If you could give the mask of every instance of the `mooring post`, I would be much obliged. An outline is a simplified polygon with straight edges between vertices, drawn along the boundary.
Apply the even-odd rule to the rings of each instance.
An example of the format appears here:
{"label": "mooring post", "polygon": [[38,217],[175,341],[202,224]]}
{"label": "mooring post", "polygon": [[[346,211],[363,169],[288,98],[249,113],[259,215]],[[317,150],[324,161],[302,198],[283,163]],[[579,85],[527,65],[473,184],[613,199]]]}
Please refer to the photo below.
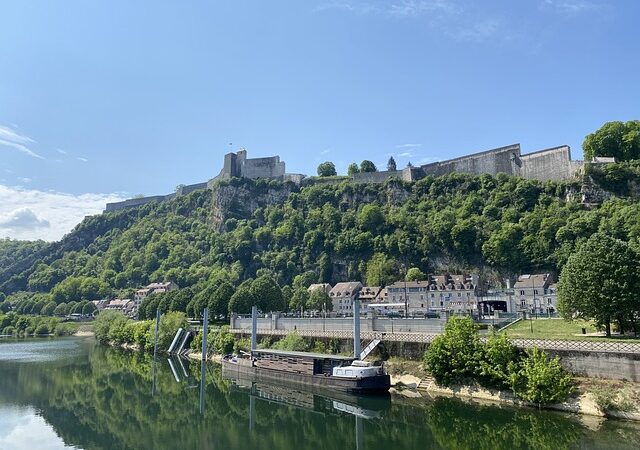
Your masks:
{"label": "mooring post", "polygon": [[200,410],[200,414],[204,416],[205,406],[205,394],[206,372],[206,361],[203,359],[201,362],[201,369],[200,392],[200,398],[199,396],[200,404],[199,402]]}
{"label": "mooring post", "polygon": [[202,341],[202,359],[203,361],[207,359],[207,347],[208,343],[207,339],[208,333],[208,320],[209,312],[208,308],[204,308],[203,314],[203,318]]}
{"label": "mooring post", "polygon": [[354,337],[354,356],[356,359],[360,359],[361,352],[360,329],[360,306],[359,299],[355,298],[353,301],[353,312],[354,322],[353,327]]}
{"label": "mooring post", "polygon": [[252,324],[251,345],[251,352],[253,353],[257,348],[257,306],[253,305],[255,306],[252,306]]}
{"label": "mooring post", "polygon": [[154,359],[157,354],[158,338],[159,330],[160,316],[160,314],[161,316],[159,307],[156,312],[155,334],[154,341]]}

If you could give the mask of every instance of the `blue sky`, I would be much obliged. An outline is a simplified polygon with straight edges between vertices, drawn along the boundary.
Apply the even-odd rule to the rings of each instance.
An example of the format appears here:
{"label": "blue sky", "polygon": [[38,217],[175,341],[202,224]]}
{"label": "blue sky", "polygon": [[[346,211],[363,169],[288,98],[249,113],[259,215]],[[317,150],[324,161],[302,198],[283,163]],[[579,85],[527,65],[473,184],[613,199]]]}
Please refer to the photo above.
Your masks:
{"label": "blue sky", "polygon": [[141,193],[148,195],[171,192],[177,184],[205,181],[219,172],[224,152],[244,146],[252,157],[280,154],[290,172],[314,173],[318,162],[331,159],[342,173],[350,162],[368,159],[383,165],[392,153],[401,165],[439,160],[520,141],[524,152],[569,143],[575,159],[581,157],[580,146],[585,135],[607,121],[638,119],[640,63],[638,57],[640,2],[601,0],[489,0],[480,2],[459,0],[195,1],[24,1],[0,5],[0,236],[57,239],[85,215],[97,213],[106,201]]}

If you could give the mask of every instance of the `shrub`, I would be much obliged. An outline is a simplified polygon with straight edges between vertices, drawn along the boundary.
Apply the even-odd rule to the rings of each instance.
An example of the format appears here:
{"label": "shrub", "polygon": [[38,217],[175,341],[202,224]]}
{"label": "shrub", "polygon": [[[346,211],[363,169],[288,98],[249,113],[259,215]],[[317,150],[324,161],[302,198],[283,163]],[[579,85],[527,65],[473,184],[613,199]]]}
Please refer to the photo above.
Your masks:
{"label": "shrub", "polygon": [[119,321],[122,319],[126,320],[122,314],[116,311],[102,311],[97,317],[94,323],[94,333],[96,338],[100,343],[104,344],[108,343],[110,339],[109,334],[111,328],[114,322]]}
{"label": "shrub", "polygon": [[48,335],[50,330],[49,331],[49,327],[46,324],[42,323],[36,327],[34,334],[37,335]]}
{"label": "shrub", "polygon": [[540,405],[564,401],[574,390],[572,376],[563,369],[557,356],[551,360],[544,351],[536,347],[526,350],[525,357],[518,363],[510,362],[510,382],[512,390],[517,397],[526,401]]}
{"label": "shrub", "polygon": [[213,350],[218,354],[223,354],[221,355],[229,354],[233,351],[235,343],[235,338],[232,333],[229,332],[229,326],[223,326],[215,335],[213,343]]}
{"label": "shrub", "polygon": [[477,328],[470,317],[452,317],[446,325],[444,333],[433,341],[424,355],[424,364],[438,384],[448,386],[474,379],[479,370],[483,350],[477,334]]}
{"label": "shrub", "polygon": [[274,344],[273,347],[274,349],[291,351],[308,351],[308,345],[302,336],[301,336],[296,332],[292,332],[279,341]]}
{"label": "shrub", "polygon": [[17,332],[16,331],[15,327],[11,326],[7,326],[2,330],[2,334],[7,335],[13,335]]}
{"label": "shrub", "polygon": [[594,392],[595,401],[599,409],[604,413],[611,411],[630,411],[634,409],[634,403],[627,388],[618,392],[609,387],[601,387]]}
{"label": "shrub", "polygon": [[[178,329],[180,328],[187,329],[187,322],[185,313],[181,312],[169,312],[162,315],[160,321],[158,337],[158,349],[163,351],[168,349]],[[152,335],[156,328],[153,328]]]}
{"label": "shrub", "polygon": [[55,326],[53,333],[57,336],[65,336],[70,335],[74,333],[76,328],[74,324],[68,323],[60,323]]}
{"label": "shrub", "polygon": [[498,334],[494,333],[489,336],[484,346],[484,349],[480,363],[479,379],[481,384],[488,387],[493,387],[500,388],[509,386],[509,364],[517,360],[519,356],[517,348],[510,342],[505,334]]}
{"label": "shrub", "polygon": [[251,349],[251,339],[249,338],[242,338],[240,339],[235,341],[234,350],[234,352],[239,353],[242,349],[242,351],[249,352]]}

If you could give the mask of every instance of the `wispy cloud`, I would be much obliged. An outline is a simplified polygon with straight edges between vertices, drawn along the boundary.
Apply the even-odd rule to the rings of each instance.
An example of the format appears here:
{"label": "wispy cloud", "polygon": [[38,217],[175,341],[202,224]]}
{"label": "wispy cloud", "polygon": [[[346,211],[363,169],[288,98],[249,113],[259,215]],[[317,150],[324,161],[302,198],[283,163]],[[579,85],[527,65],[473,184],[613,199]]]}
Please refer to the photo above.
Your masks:
{"label": "wispy cloud", "polygon": [[404,144],[396,145],[396,148],[403,149],[413,148],[417,148],[422,146],[422,144],[418,143],[408,143]]}
{"label": "wispy cloud", "polygon": [[57,152],[62,155],[67,155],[67,152],[61,149],[56,149]]}
{"label": "wispy cloud", "polygon": [[9,237],[17,239],[43,239],[49,241],[58,240],[71,230],[86,216],[100,213],[108,202],[120,201],[124,199],[121,194],[97,194],[91,193],[78,195],[56,192],[48,192],[30,189],[0,185],[0,237]]}
{"label": "wispy cloud", "polygon": [[[375,2],[371,0],[344,0],[324,3],[314,8],[313,12],[321,12],[329,10],[341,10],[349,13],[361,15],[376,15],[405,20],[422,20],[426,26],[456,40],[481,42],[495,36],[508,37],[513,33],[507,32],[507,21],[500,20],[499,16],[488,14],[472,3],[466,3],[459,0],[396,0],[389,2]],[[578,1],[576,0],[563,0],[567,1]]]}
{"label": "wispy cloud", "polygon": [[421,165],[423,164],[427,164],[436,162],[441,161],[441,158],[426,156],[428,157],[423,157],[417,161],[417,164]]}
{"label": "wispy cloud", "polygon": [[577,14],[596,11],[603,8],[604,4],[586,0],[543,0],[541,4],[542,8],[555,11],[561,13],[574,15]]}
{"label": "wispy cloud", "polygon": [[88,162],[88,159],[83,157],[77,157],[76,159],[79,161],[84,162],[84,163]]}
{"label": "wispy cloud", "polygon": [[36,142],[31,138],[19,133],[10,127],[0,125],[0,145],[6,147],[10,147],[29,156],[40,159],[44,159],[42,156],[31,150],[28,146]]}
{"label": "wispy cloud", "polygon": [[409,157],[413,157],[414,155],[414,153],[410,151],[406,151],[408,152],[403,152],[397,155],[400,157],[408,158]]}
{"label": "wispy cloud", "polygon": [[313,10],[313,12],[320,12],[330,10],[342,10],[361,15],[383,12],[383,8],[375,4],[369,2],[347,1],[329,1],[316,6]]}
{"label": "wispy cloud", "polygon": [[391,15],[403,17],[414,17],[424,15],[452,15],[457,14],[462,10],[456,4],[449,0],[404,0],[398,3],[391,4],[388,11]]}

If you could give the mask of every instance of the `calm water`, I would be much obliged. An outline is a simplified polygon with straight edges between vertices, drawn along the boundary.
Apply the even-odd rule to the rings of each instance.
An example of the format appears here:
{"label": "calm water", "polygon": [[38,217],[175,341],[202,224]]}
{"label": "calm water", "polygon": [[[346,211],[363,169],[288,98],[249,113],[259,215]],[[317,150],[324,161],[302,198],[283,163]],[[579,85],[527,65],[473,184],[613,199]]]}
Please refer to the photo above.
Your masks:
{"label": "calm water", "polygon": [[605,421],[555,413],[475,405],[451,399],[419,399],[363,398],[346,395],[312,392],[293,387],[227,379],[218,366],[162,358],[155,366],[149,357],[95,346],[91,338],[69,338],[56,340],[0,341],[0,450],[65,449],[284,449],[364,449],[368,450],[433,449],[640,449],[640,426],[632,423]]}

